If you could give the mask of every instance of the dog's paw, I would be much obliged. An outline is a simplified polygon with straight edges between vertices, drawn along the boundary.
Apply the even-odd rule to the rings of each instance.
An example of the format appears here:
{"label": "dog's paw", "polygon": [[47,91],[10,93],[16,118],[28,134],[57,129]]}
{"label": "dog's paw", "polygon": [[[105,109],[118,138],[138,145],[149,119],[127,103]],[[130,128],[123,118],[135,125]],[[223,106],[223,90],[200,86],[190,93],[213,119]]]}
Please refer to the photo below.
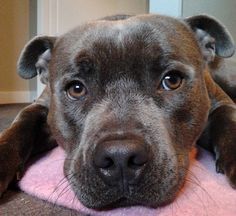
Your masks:
{"label": "dog's paw", "polygon": [[21,165],[19,157],[19,154],[15,148],[14,150],[14,145],[9,145],[11,144],[6,143],[6,140],[1,139],[1,133],[0,136],[0,198],[6,190],[7,190],[8,186],[17,175],[19,175],[19,173]]}
{"label": "dog's paw", "polygon": [[236,189],[236,154],[233,154],[232,157],[224,157],[224,159],[220,157],[216,160],[216,170],[218,173],[222,173],[225,174],[231,186],[235,189]]}

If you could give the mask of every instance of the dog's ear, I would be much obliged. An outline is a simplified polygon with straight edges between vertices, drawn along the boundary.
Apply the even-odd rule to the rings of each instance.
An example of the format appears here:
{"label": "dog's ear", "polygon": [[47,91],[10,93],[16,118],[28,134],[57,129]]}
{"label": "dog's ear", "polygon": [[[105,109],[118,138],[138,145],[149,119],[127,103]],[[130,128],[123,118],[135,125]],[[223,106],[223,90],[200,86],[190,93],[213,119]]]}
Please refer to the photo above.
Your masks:
{"label": "dog's ear", "polygon": [[200,44],[205,59],[209,62],[213,61],[215,56],[216,55],[223,58],[231,57],[234,53],[235,51],[235,47],[233,39],[229,32],[225,27],[225,26],[218,21],[214,18],[206,15],[196,15],[198,16],[194,16],[186,18],[185,21],[191,28],[194,32]]}
{"label": "dog's ear", "polygon": [[30,79],[36,76],[37,74],[40,75],[40,79],[42,83],[47,84],[48,80],[48,65],[51,58],[51,53],[54,46],[55,40],[56,42],[56,37],[44,36],[39,36],[32,39],[32,40],[28,42],[22,51],[17,64],[18,73],[22,78],[26,79]]}

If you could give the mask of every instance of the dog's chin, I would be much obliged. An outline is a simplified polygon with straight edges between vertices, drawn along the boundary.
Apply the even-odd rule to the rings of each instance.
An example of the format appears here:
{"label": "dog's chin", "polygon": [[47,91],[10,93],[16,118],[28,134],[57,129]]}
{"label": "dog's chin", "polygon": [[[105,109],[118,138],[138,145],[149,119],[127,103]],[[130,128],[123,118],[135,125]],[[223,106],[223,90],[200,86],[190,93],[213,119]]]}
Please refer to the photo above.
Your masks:
{"label": "dog's chin", "polygon": [[123,197],[116,201],[107,205],[98,207],[95,209],[102,210],[109,210],[117,208],[127,207],[142,206],[152,208],[156,208],[162,206],[168,205],[171,201],[164,202],[160,204],[156,203],[141,202],[128,199],[128,198]]}
{"label": "dog's chin", "polygon": [[117,208],[125,207],[134,206],[141,205],[141,203],[136,202],[125,197],[123,197],[119,199],[110,203],[101,205],[99,206],[95,206],[92,208],[99,210],[109,210]]}
{"label": "dog's chin", "polygon": [[83,203],[86,207],[97,210],[102,211],[106,211],[118,208],[127,207],[141,206],[151,208],[155,208],[167,205],[173,202],[174,197],[173,197],[170,199],[160,202],[156,202],[140,201],[134,200],[126,197],[122,197],[114,201],[107,203],[99,204],[95,203],[87,205],[87,203]]}
{"label": "dog's chin", "polygon": [[117,208],[127,207],[134,206],[142,206],[157,207],[157,205],[151,205],[145,204],[141,202],[139,202],[129,199],[125,197],[124,197],[119,198],[119,199],[112,202],[100,204],[98,206],[96,203],[88,205],[85,202],[84,204],[86,207],[97,210],[102,211],[106,211],[111,210]]}
{"label": "dog's chin", "polygon": [[[171,203],[176,197],[180,188],[181,188],[183,181],[173,187],[172,190],[167,191],[163,194],[157,192],[150,189],[149,193],[143,191],[137,190],[135,194],[134,193],[130,194],[125,192],[115,191],[118,193],[112,193],[113,191],[106,190],[106,193],[99,190],[92,190],[93,193],[88,193],[88,187],[79,187],[78,184],[71,184],[73,190],[78,192],[76,194],[78,200],[86,207],[91,209],[100,210],[109,210],[117,208],[125,207],[142,206],[151,208],[155,208],[167,205]],[[83,189],[82,191],[78,191],[78,188]],[[154,191],[155,193],[157,195],[154,195]],[[78,183],[78,181],[75,182]]]}

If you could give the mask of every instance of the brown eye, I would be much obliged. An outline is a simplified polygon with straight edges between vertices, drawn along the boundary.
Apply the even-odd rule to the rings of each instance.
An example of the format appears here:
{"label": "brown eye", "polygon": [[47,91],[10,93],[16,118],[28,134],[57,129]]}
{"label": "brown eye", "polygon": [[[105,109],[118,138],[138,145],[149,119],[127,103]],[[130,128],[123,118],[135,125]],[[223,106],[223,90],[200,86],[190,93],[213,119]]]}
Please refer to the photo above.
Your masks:
{"label": "brown eye", "polygon": [[77,81],[72,83],[67,87],[67,88],[66,92],[69,98],[73,100],[77,100],[79,99],[86,94],[86,89],[85,87],[81,82]]}
{"label": "brown eye", "polygon": [[182,77],[179,72],[175,71],[171,72],[169,72],[163,79],[161,83],[161,84],[163,88],[164,89],[170,91],[170,90],[174,90],[180,87],[182,83],[183,78]]}

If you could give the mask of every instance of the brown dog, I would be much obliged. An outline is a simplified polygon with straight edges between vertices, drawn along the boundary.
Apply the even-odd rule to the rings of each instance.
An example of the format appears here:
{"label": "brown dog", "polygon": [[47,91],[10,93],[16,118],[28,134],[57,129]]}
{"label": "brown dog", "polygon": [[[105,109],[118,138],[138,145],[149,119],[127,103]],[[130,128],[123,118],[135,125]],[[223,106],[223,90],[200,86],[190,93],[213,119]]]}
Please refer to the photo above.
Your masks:
{"label": "brown dog", "polygon": [[[110,17],[87,23],[59,37],[37,37],[27,44],[20,57],[18,67],[20,76],[29,79],[39,74],[43,83],[48,85],[36,102],[21,111],[9,129],[5,130],[0,137],[0,192],[4,191],[17,172],[21,172],[30,155],[52,148],[57,143],[66,150],[67,156],[64,166],[65,174],[81,202],[88,207],[99,208],[141,204],[151,206],[163,205],[173,200],[184,182],[189,163],[188,154],[196,142],[215,153],[217,171],[225,173],[231,185],[236,187],[236,107],[230,97],[235,98],[236,80],[224,80],[231,75],[224,68],[223,58],[231,57],[234,52],[234,44],[230,35],[223,25],[210,16],[196,16],[181,20],[164,16],[152,15],[127,16],[123,15]],[[229,97],[219,86],[227,92]]]}

